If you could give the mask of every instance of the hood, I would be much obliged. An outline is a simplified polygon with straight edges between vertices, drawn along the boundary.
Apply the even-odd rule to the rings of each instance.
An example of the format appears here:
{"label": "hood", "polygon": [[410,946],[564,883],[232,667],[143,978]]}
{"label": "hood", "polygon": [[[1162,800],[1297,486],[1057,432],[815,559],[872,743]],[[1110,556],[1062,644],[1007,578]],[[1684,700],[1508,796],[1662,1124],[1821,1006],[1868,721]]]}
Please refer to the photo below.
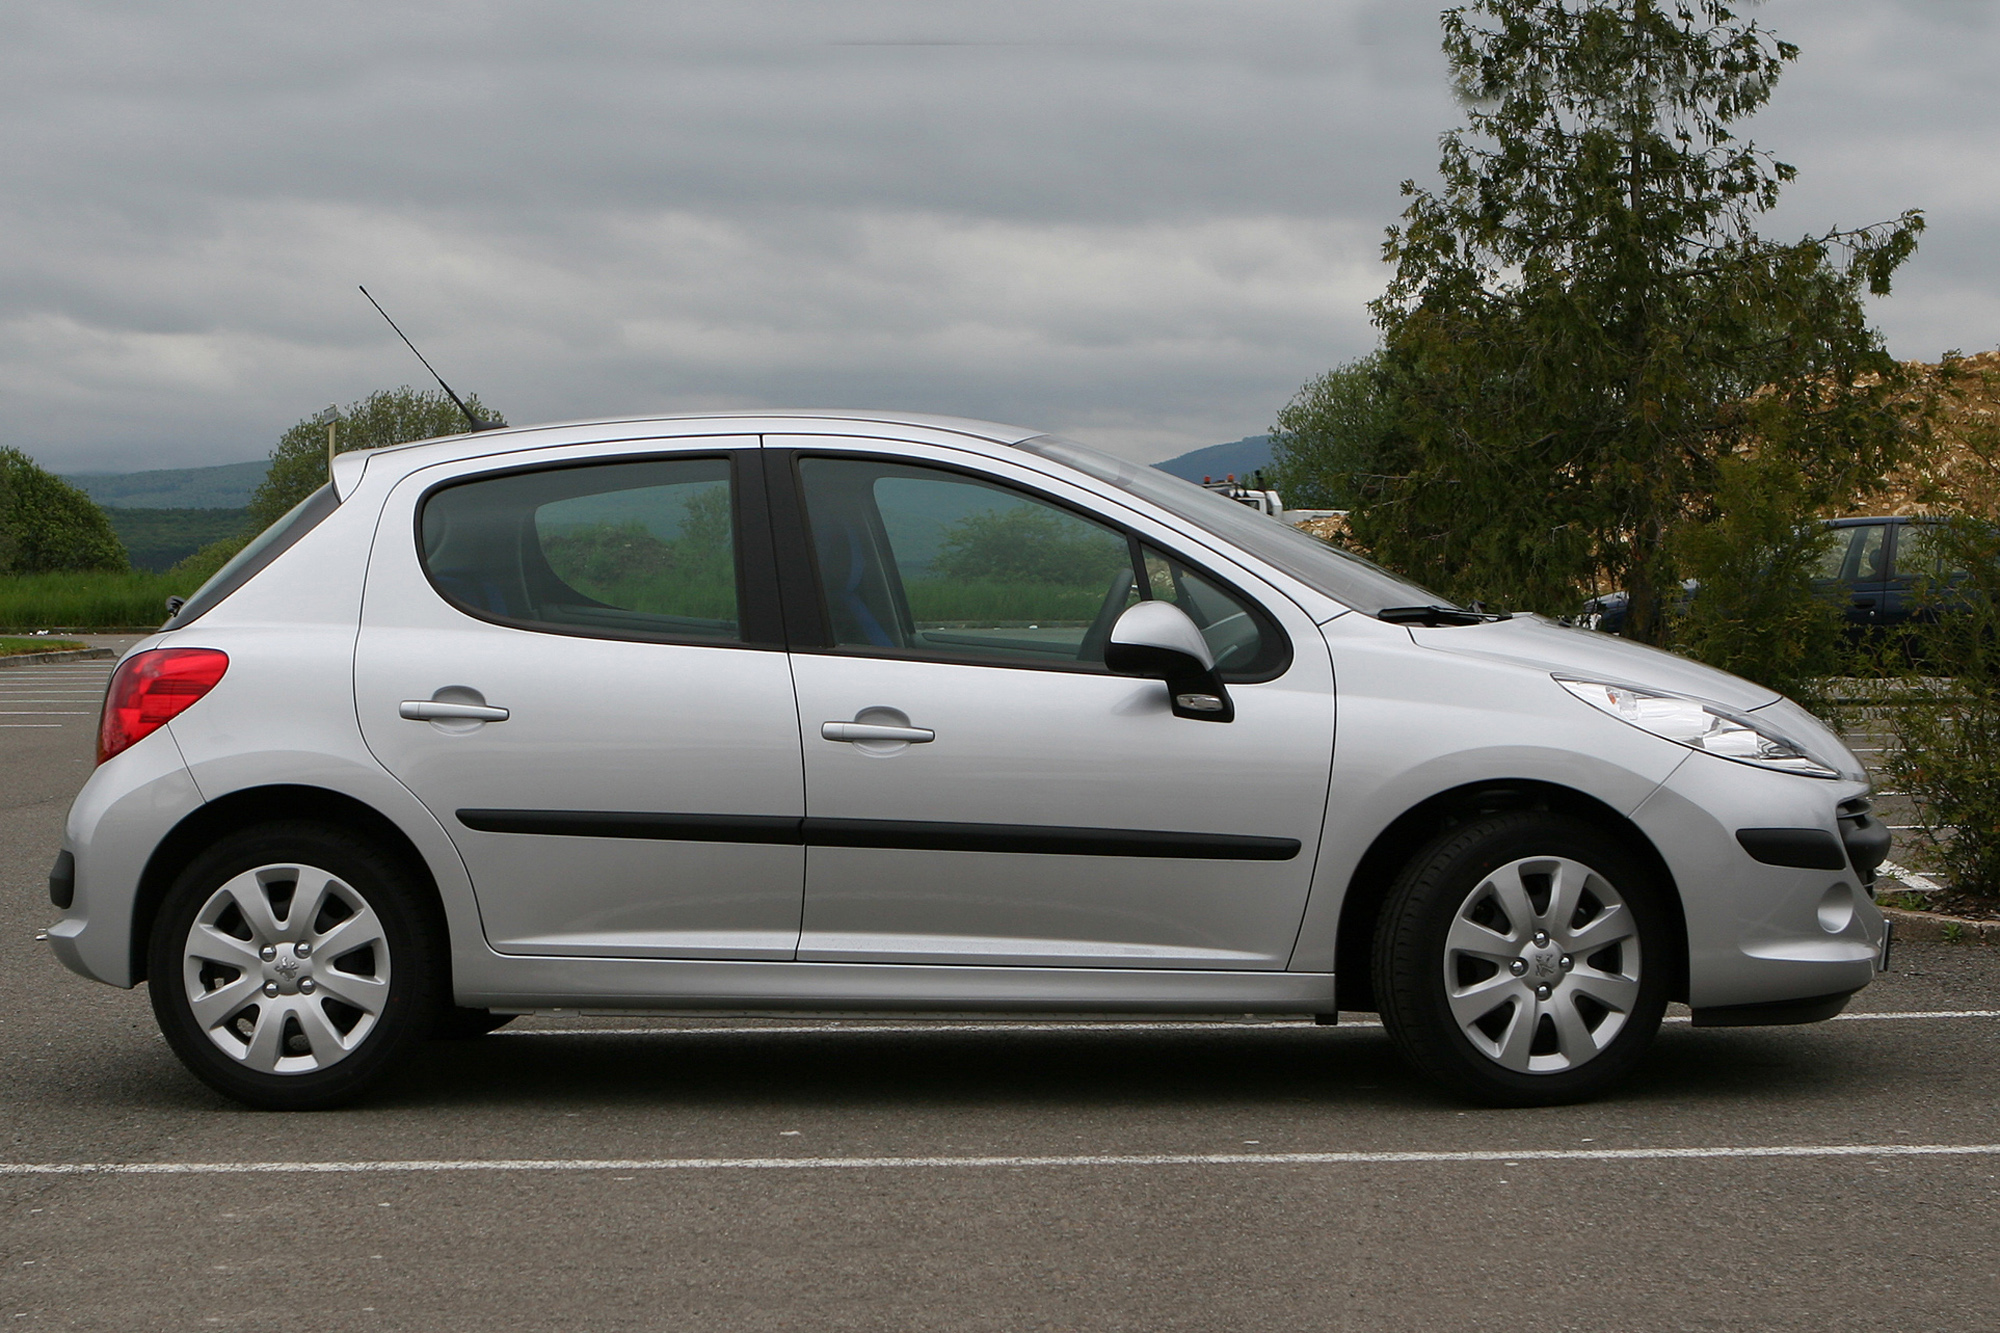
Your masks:
{"label": "hood", "polygon": [[1510,619],[1477,625],[1433,628],[1410,626],[1411,638],[1421,646],[1455,654],[1505,662],[1557,674],[1688,696],[1744,712],[1778,702],[1780,693],[1691,660],[1597,631],[1570,628],[1534,614],[1517,614]]}

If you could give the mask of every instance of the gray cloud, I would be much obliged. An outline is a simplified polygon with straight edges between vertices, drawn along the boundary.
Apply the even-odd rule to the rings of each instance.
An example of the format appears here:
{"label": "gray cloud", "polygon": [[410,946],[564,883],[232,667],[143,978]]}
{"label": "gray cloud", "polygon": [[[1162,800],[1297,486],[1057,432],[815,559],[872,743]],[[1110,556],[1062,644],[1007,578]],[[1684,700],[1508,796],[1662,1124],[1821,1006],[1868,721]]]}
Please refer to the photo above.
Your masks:
{"label": "gray cloud", "polygon": [[[958,412],[1064,431],[1145,459],[1262,429],[1300,381],[1371,344],[1364,303],[1380,288],[1379,242],[1403,177],[1429,175],[1438,133],[1453,124],[1431,6],[1399,0],[1099,0],[1099,4],[737,0],[721,3],[282,5],[88,3],[12,9],[0,28],[0,436],[59,468],[179,466],[257,456],[300,415],[422,374],[352,287],[366,281],[450,378],[523,421],[640,410],[783,405],[874,406]],[[1771,230],[1799,231],[1929,207],[1934,230],[1880,321],[1901,356],[1994,345],[2000,323],[2000,267],[1986,252],[2000,203],[1990,76],[2000,45],[1991,5],[1943,1],[1773,0],[1757,16],[1806,49],[1751,133],[1803,171]]]}

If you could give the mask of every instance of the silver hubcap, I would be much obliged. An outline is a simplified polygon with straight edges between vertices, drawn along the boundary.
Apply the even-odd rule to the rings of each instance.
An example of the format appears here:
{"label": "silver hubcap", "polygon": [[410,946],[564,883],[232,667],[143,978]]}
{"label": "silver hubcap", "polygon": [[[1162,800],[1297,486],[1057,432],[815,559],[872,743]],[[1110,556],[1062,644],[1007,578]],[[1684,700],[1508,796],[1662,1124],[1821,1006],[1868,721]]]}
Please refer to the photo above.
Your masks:
{"label": "silver hubcap", "polygon": [[378,1021],[389,990],[390,958],[380,919],[358,891],[326,870],[299,864],[273,864],[240,873],[220,887],[202,907],[190,929],[184,951],[183,979],[188,1003],[198,1025],[221,1050],[250,1068],[274,1074],[308,1073],[328,1067],[360,1047]]}
{"label": "silver hubcap", "polygon": [[1524,1073],[1555,1073],[1581,1066],[1605,1049],[1622,1029],[1639,997],[1640,942],[1629,906],[1605,878],[1581,862],[1559,857],[1530,857],[1493,870],[1462,902],[1450,926],[1443,961],[1443,978],[1453,1018],[1476,1049],[1505,1068]]}

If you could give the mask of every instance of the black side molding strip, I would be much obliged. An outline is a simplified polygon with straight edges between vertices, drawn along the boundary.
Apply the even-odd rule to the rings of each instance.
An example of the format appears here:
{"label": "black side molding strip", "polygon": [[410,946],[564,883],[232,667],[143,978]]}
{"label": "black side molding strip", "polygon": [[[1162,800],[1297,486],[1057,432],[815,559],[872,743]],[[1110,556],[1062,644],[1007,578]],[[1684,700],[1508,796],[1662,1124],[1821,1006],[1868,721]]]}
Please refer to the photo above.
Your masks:
{"label": "black side molding strip", "polygon": [[1848,858],[1841,840],[1825,830],[1802,828],[1760,828],[1737,830],[1736,838],[1753,858],[1762,863],[1788,867],[1822,870],[1843,870],[1848,868]]}
{"label": "black side molding strip", "polygon": [[914,821],[808,818],[804,821],[808,846],[1057,854],[1186,859],[1283,861],[1295,858],[1302,847],[1298,840],[1257,836],[1107,828]]}
{"label": "black side molding strip", "polygon": [[635,839],[802,845],[801,818],[777,816],[698,815],[603,811],[463,809],[456,812],[458,820],[468,828],[484,832]]}
{"label": "black side molding strip", "polygon": [[501,833],[891,849],[1028,853],[1179,859],[1281,861],[1295,859],[1302,847],[1297,839],[1177,831],[945,822],[589,811],[461,809],[456,818],[469,829]]}

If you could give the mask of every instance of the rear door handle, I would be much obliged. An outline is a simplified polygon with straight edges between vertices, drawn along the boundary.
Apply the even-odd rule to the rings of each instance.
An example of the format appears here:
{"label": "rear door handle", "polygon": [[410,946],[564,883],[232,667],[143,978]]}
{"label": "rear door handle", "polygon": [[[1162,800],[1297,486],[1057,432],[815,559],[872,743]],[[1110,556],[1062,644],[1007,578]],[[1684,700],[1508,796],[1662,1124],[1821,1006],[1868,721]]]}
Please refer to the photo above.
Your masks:
{"label": "rear door handle", "polygon": [[828,721],[822,723],[821,732],[823,740],[839,742],[898,742],[914,744],[931,743],[935,738],[935,731],[926,728],[865,723]]}
{"label": "rear door handle", "polygon": [[432,700],[405,700],[399,704],[399,714],[402,719],[431,721],[440,720],[472,720],[486,722],[501,722],[510,718],[510,710],[504,707]]}

